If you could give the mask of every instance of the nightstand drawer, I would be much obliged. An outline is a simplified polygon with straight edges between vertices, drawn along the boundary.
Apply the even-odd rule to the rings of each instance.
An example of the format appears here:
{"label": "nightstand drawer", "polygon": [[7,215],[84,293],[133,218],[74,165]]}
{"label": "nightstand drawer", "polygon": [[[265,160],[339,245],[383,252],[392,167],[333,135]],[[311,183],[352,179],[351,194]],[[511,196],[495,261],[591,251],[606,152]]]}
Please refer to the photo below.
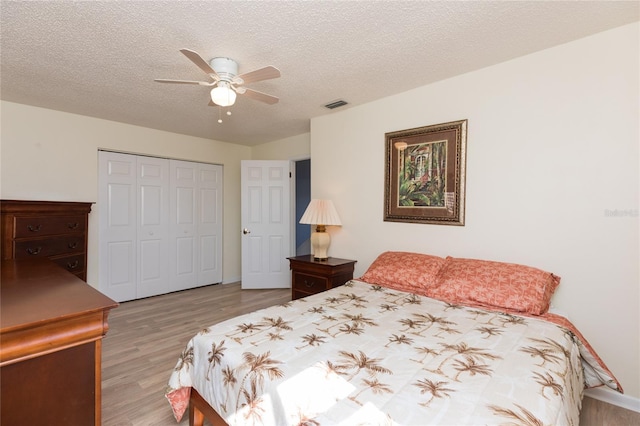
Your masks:
{"label": "nightstand drawer", "polygon": [[329,287],[329,280],[326,278],[307,274],[299,273],[293,273],[293,290],[295,291],[302,292],[308,294],[313,294],[321,292],[327,290]]}
{"label": "nightstand drawer", "polygon": [[320,261],[315,260],[311,255],[289,257],[290,263],[290,267],[292,271],[292,298],[293,300],[322,292],[342,285],[353,278],[355,260],[332,258],[331,257],[326,260]]}

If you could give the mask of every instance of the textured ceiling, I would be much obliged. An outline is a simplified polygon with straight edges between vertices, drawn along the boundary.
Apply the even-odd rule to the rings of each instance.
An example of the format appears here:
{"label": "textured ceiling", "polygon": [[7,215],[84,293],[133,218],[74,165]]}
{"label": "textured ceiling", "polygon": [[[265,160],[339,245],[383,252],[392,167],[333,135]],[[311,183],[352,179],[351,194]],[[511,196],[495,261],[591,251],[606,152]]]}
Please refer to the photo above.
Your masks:
{"label": "textured ceiling", "polygon": [[[354,106],[639,20],[639,1],[530,1],[436,2],[408,1],[296,1],[292,2],[198,1],[1,1],[1,50],[0,99],[195,136],[250,146],[308,132],[311,117],[332,113],[322,105],[340,98]],[[199,86],[159,84],[153,78],[204,80],[206,75],[178,51],[182,48],[196,50],[205,60],[218,56],[228,56],[239,62],[241,74],[270,64],[280,69],[283,77],[247,86],[280,97],[279,104],[268,105],[240,96],[222,124],[217,123],[219,108],[208,106],[208,88]]]}

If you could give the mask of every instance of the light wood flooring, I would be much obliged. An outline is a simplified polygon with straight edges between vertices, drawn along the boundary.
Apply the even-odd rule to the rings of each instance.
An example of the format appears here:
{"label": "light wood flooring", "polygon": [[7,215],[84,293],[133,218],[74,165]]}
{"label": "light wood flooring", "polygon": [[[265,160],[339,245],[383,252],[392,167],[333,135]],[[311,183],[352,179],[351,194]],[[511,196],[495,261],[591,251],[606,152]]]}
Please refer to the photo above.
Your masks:
{"label": "light wood flooring", "polygon": [[[205,327],[244,313],[289,301],[291,297],[290,289],[262,290],[241,290],[240,283],[210,286],[123,303],[109,315],[109,331],[103,342],[102,377],[102,422],[104,426],[170,426],[178,424],[173,417],[168,403],[164,397],[164,391],[170,374],[177,361],[179,355],[190,338]],[[640,413],[622,409],[590,398],[585,398],[579,426],[609,426],[640,425]],[[188,413],[179,424],[188,425]]]}
{"label": "light wood flooring", "polygon": [[[103,341],[102,378],[102,422],[104,426],[123,426],[127,425],[146,426],[177,425],[164,394],[169,376],[186,344],[192,336],[205,327],[238,315],[291,300],[291,289],[261,290],[241,290],[239,283],[234,284],[209,286],[123,303],[109,314],[109,330]],[[188,412],[180,424],[188,424]]]}

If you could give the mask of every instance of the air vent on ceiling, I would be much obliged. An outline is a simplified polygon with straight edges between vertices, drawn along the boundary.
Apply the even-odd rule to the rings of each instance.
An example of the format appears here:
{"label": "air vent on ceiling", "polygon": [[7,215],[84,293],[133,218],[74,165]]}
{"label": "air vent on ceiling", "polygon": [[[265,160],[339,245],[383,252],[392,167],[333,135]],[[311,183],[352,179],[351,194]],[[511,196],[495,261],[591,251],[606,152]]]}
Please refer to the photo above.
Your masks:
{"label": "air vent on ceiling", "polygon": [[324,106],[329,109],[333,109],[347,105],[347,102],[343,100],[337,100],[324,105]]}

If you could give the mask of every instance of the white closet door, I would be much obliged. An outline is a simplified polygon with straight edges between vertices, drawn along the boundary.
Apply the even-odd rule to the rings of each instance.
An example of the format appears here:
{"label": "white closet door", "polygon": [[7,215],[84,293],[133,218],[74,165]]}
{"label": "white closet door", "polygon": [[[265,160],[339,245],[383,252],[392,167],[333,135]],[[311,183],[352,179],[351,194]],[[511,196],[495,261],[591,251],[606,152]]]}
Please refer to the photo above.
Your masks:
{"label": "white closet door", "polygon": [[169,292],[169,269],[168,265],[169,253],[169,160],[151,157],[137,156],[137,217],[138,221],[137,232],[137,250],[138,258],[137,281],[137,298],[142,298]]}
{"label": "white closet door", "polygon": [[119,302],[222,282],[222,206],[223,166],[99,151],[99,210],[100,220],[99,287],[102,292]]}
{"label": "white closet door", "polygon": [[199,267],[197,281],[198,286],[222,282],[222,211],[223,169],[222,165],[199,164],[197,173],[198,213],[197,221],[199,241]]}
{"label": "white closet door", "polygon": [[132,300],[136,298],[136,273],[137,269],[136,242],[137,236],[136,211],[136,157],[130,155],[99,151],[99,233],[100,237],[99,250],[99,289],[106,295],[118,301]]}
{"label": "white closet door", "polygon": [[170,186],[171,195],[170,210],[170,245],[169,249],[170,257],[170,278],[169,286],[171,291],[181,290],[196,287],[199,265],[199,261],[196,250],[198,246],[197,235],[197,204],[198,197],[196,192],[197,186],[198,169],[195,163],[176,160],[170,160],[171,181]]}
{"label": "white closet door", "polygon": [[173,291],[222,282],[222,206],[223,166],[174,160],[170,160],[170,189],[171,193],[170,208],[169,247],[170,263],[170,290]]}

